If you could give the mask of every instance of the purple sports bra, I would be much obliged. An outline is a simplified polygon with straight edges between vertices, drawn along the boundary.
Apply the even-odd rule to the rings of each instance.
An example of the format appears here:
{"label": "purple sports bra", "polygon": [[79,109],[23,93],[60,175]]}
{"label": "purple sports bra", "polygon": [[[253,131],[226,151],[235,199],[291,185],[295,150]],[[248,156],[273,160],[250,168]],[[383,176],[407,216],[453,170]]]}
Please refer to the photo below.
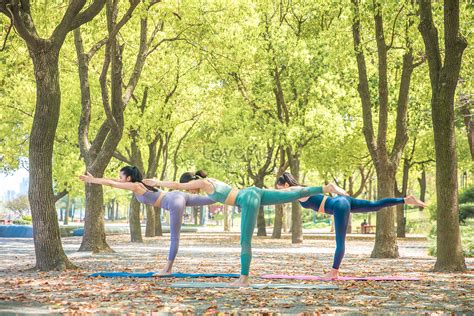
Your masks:
{"label": "purple sports bra", "polygon": [[163,191],[159,190],[155,192],[153,191],[146,191],[143,195],[139,195],[135,194],[136,199],[140,202],[144,204],[151,205],[153,206],[155,204],[162,192]]}

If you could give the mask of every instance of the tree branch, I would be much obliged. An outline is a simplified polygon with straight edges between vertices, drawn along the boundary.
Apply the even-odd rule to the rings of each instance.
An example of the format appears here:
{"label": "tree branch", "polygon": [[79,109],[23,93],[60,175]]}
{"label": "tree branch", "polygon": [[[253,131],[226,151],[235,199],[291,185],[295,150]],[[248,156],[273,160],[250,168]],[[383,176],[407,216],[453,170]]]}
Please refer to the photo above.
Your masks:
{"label": "tree branch", "polygon": [[134,165],[134,164],[131,160],[131,158],[128,158],[126,157],[117,150],[113,153],[113,157],[129,165]]}
{"label": "tree branch", "polygon": [[108,38],[105,38],[103,39],[95,44],[96,45],[93,45],[87,54],[88,61],[90,61],[98,50],[108,42]]}
{"label": "tree branch", "polygon": [[104,6],[106,2],[106,0],[94,0],[94,2],[87,8],[82,12],[76,15],[75,17],[70,24],[69,29],[69,31],[73,30],[82,25],[90,21],[101,11]]}
{"label": "tree branch", "polygon": [[356,55],[359,81],[358,90],[362,104],[363,116],[363,131],[369,151],[374,161],[378,160],[377,147],[375,140],[373,125],[371,103],[367,74],[367,70],[363,48],[361,44],[361,36],[360,31],[361,27],[360,23],[359,4],[359,0],[352,0],[354,13],[352,28],[354,43],[354,48]]}
{"label": "tree branch", "polygon": [[82,157],[84,158],[86,162],[89,161],[89,150],[91,146],[89,139],[89,129],[91,117],[91,100],[88,73],[88,57],[84,53],[83,43],[80,28],[76,28],[73,32],[74,36],[74,40],[78,62],[81,96],[81,105],[82,107],[78,130],[79,145]]}
{"label": "tree branch", "polygon": [[106,44],[106,50],[104,58],[104,61],[100,77],[99,78],[103,107],[108,121],[109,127],[114,130],[118,130],[119,128],[114,116],[113,117],[112,111],[110,105],[107,82],[107,75],[110,63],[111,55],[111,49],[110,44]]}
{"label": "tree branch", "polygon": [[[68,32],[72,31],[75,28],[70,28],[71,23],[73,19],[77,16],[84,6],[87,0],[71,0],[61,21],[55,28],[52,34],[50,39],[58,46],[62,44]],[[105,4],[105,0],[101,1]]]}
{"label": "tree branch", "polygon": [[376,37],[378,60],[378,89],[379,111],[378,133],[377,138],[377,144],[379,155],[386,156],[387,154],[386,146],[388,123],[388,98],[387,57],[387,47],[385,42],[383,25],[382,8],[380,4],[377,0],[374,0],[374,17]]}
{"label": "tree branch", "polygon": [[140,40],[139,49],[136,58],[134,68],[122,98],[123,107],[126,107],[135,89],[139,79],[145,63],[147,46],[147,38],[148,22],[146,18],[141,19],[140,28]]}
{"label": "tree branch", "polygon": [[7,30],[6,36],[5,36],[3,44],[0,50],[0,51],[4,51],[5,47],[6,47],[6,43],[8,39],[9,33],[10,35],[11,30],[13,27],[13,22],[10,18],[10,24]]}
{"label": "tree branch", "polygon": [[[23,11],[18,5],[18,3],[14,3],[9,5],[5,4],[3,12],[13,21],[13,24],[19,35],[31,46],[37,47],[44,40],[39,37],[33,24],[31,16],[28,12],[21,12]],[[29,1],[23,1],[21,5],[26,4],[26,7],[29,8]]]}
{"label": "tree branch", "polygon": [[394,40],[395,31],[396,23],[400,14],[404,8],[404,7],[403,3],[402,5],[398,11],[395,17],[392,28],[391,38],[390,43],[387,47],[387,50],[390,50],[392,48]]}
{"label": "tree branch", "polygon": [[56,202],[63,198],[64,197],[69,193],[67,190],[64,190],[54,195],[54,202]]}
{"label": "tree branch", "polygon": [[438,81],[438,75],[442,65],[440,53],[438,36],[438,32],[434,24],[432,15],[431,2],[430,0],[419,0],[420,16],[420,23],[418,27],[420,32],[422,35],[425,46],[426,55],[427,55],[430,76],[432,88],[436,90],[436,84]]}
{"label": "tree branch", "polygon": [[198,119],[196,119],[186,131],[183,136],[179,139],[173,155],[173,163],[174,167],[173,180],[174,182],[176,180],[177,170],[177,159],[178,153],[183,141],[187,137],[198,121]]}
{"label": "tree branch", "polygon": [[413,59],[412,50],[410,49],[404,54],[403,59],[402,74],[400,80],[400,87],[397,107],[396,128],[396,134],[390,157],[392,164],[397,165],[400,160],[405,146],[408,140],[407,125],[408,102],[409,90],[413,69]]}

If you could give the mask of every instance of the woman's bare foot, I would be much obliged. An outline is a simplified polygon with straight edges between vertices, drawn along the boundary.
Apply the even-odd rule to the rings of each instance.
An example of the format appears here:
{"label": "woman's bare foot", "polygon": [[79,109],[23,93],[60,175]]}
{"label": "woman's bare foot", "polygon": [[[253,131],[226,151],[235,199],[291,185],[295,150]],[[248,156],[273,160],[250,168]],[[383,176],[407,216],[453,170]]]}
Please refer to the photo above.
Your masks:
{"label": "woman's bare foot", "polygon": [[167,261],[167,262],[161,271],[154,274],[155,275],[159,276],[163,276],[172,274],[172,271],[173,261]]}
{"label": "woman's bare foot", "polygon": [[418,206],[419,207],[425,207],[427,206],[424,202],[420,200],[416,197],[412,195],[410,195],[404,198],[404,200],[405,204]]}
{"label": "woman's bare foot", "polygon": [[323,192],[326,193],[330,193],[343,196],[348,196],[349,194],[343,189],[332,183],[328,183],[323,189]]}
{"label": "woman's bare foot", "polygon": [[153,275],[156,276],[163,276],[170,275],[173,273],[169,270],[162,270],[162,271],[154,273]]}
{"label": "woman's bare foot", "polygon": [[339,276],[338,269],[336,269],[332,268],[329,272],[323,275],[323,278],[330,279],[337,279]]}
{"label": "woman's bare foot", "polygon": [[241,275],[238,280],[235,281],[231,283],[230,282],[230,286],[241,287],[246,287],[250,286],[249,277],[247,276]]}

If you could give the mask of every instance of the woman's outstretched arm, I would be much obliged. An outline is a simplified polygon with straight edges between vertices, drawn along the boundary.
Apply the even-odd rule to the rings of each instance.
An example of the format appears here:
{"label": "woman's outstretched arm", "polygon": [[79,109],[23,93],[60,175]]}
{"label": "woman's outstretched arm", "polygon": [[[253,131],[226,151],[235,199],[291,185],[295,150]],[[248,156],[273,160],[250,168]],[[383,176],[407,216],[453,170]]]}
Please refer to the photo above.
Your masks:
{"label": "woman's outstretched arm", "polygon": [[80,175],[78,178],[84,182],[110,186],[115,188],[127,190],[134,191],[137,189],[138,185],[137,183],[127,182],[121,182],[110,179],[99,178],[95,178],[94,176],[89,173],[85,174],[87,175]]}
{"label": "woman's outstretched arm", "polygon": [[203,180],[196,180],[185,183],[182,183],[170,181],[162,181],[155,179],[144,179],[143,182],[144,184],[155,187],[163,187],[175,190],[196,190],[201,189],[210,194],[214,191],[212,187],[207,181]]}
{"label": "woman's outstretched arm", "polygon": [[[349,194],[343,189],[332,183],[328,183],[327,185],[323,185],[323,193],[330,193],[345,196],[349,196]],[[281,190],[287,191],[298,190],[304,188],[303,186],[293,186],[283,189],[278,189]]]}

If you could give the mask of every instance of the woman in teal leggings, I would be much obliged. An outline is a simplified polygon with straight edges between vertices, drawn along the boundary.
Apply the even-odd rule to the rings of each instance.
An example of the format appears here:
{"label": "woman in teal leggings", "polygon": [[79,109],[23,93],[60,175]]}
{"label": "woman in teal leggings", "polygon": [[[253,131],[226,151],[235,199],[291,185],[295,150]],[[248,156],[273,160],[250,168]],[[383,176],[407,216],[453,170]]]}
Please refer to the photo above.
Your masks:
{"label": "woman in teal leggings", "polygon": [[152,186],[166,187],[171,189],[186,190],[194,192],[202,190],[207,194],[209,198],[215,201],[229,205],[235,205],[240,207],[242,216],[241,221],[241,277],[232,285],[241,286],[249,286],[248,276],[252,255],[251,242],[254,229],[256,225],[258,212],[261,205],[270,205],[287,203],[301,198],[310,196],[321,193],[332,193],[342,195],[348,195],[345,191],[332,183],[322,187],[305,187],[290,191],[283,191],[262,189],[253,186],[240,190],[234,189],[229,185],[215,179],[207,178],[204,172],[200,171],[195,173],[187,172],[182,175],[179,182],[159,181],[155,179],[146,179],[142,181],[147,185]]}

